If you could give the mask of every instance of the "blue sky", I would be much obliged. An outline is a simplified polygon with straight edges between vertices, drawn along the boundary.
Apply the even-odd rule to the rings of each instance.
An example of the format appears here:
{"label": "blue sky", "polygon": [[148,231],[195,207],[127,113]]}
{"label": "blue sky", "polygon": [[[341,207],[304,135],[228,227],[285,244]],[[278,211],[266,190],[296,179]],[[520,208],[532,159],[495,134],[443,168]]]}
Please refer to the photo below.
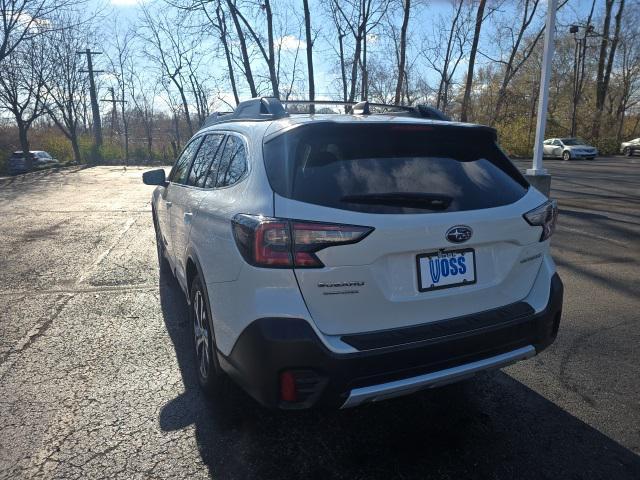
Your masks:
{"label": "blue sky", "polygon": [[[316,12],[323,10],[321,0],[311,0],[313,29],[319,34],[314,47],[314,64],[316,72],[316,89],[320,96],[335,97],[339,96],[336,67],[337,57],[334,52],[333,28],[328,17]],[[423,33],[432,32],[440,16],[449,16],[453,8],[451,0],[427,0],[417,9],[411,19],[410,30],[414,32],[410,39],[412,45],[409,55],[409,60],[418,56],[420,48],[419,38]],[[106,22],[102,22],[103,36],[108,44],[114,28],[125,30],[131,25],[135,25],[140,12],[140,0],[89,0],[91,5],[104,7],[108,13]],[[282,2],[289,2],[297,0],[272,0],[272,7],[279,21],[286,23],[284,34],[289,34],[283,41],[292,48],[284,62],[283,71],[291,67],[296,43],[296,37],[305,35],[300,30],[298,19],[294,16],[302,14],[301,1],[297,13],[291,13],[288,9],[286,17],[282,15]],[[592,0],[571,0],[558,16],[558,29],[563,30],[578,17],[585,17]],[[492,56],[498,55],[497,49],[492,43],[492,23],[487,23],[484,27],[480,49]],[[515,2],[511,0],[502,0],[500,9],[503,19],[516,14]],[[372,58],[386,56],[386,51],[377,44],[376,38],[372,38],[370,47]],[[151,10],[168,8],[161,0],[142,0]],[[424,60],[420,59],[421,73],[427,81],[433,81],[436,75],[428,68],[424,68]],[[225,70],[221,59],[211,61],[210,68],[212,72]],[[298,68],[306,69],[306,59],[301,48],[298,60]],[[464,59],[458,69],[456,76],[460,78],[467,68]],[[539,9],[542,17],[546,9],[545,0],[542,0],[543,4]],[[489,62],[486,58],[479,56],[477,62]],[[109,17],[117,17],[117,22],[107,21]],[[242,93],[247,96],[246,88],[242,88]],[[264,68],[260,61],[256,68]],[[104,49],[108,50],[108,45],[103,45]],[[499,0],[493,0],[496,5]],[[598,0],[599,5],[604,0]]]}

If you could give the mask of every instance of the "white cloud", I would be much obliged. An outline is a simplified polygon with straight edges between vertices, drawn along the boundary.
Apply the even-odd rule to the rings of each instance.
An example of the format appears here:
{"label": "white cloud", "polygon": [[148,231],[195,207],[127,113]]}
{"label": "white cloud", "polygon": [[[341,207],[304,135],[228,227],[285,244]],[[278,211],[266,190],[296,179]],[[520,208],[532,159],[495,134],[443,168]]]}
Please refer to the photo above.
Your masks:
{"label": "white cloud", "polygon": [[287,35],[276,39],[275,42],[276,46],[281,48],[284,51],[290,51],[295,50],[299,48],[302,49],[306,48],[306,42],[303,41],[292,35]]}

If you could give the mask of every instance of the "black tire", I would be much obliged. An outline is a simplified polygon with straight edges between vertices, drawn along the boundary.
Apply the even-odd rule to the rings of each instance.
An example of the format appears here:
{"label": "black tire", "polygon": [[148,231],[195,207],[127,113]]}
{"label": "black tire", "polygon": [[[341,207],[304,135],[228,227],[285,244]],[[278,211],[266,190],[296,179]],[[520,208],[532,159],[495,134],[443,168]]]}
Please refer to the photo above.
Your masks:
{"label": "black tire", "polygon": [[623,150],[623,154],[628,157],[632,156],[633,155],[633,151],[628,147],[625,147]]}
{"label": "black tire", "polygon": [[562,155],[563,162],[564,161],[569,161],[571,159],[571,155],[569,151],[564,151]]}
{"label": "black tire", "polygon": [[216,355],[217,350],[212,325],[208,297],[200,278],[197,274],[191,283],[190,294],[189,318],[192,326],[194,352],[195,356],[195,367],[199,385],[208,396],[213,396],[223,390],[226,383],[226,377],[222,371]]}
{"label": "black tire", "polygon": [[165,256],[165,246],[162,240],[157,219],[155,212],[153,212],[153,220],[155,233],[157,254],[159,268],[162,273],[170,272],[168,261]]}

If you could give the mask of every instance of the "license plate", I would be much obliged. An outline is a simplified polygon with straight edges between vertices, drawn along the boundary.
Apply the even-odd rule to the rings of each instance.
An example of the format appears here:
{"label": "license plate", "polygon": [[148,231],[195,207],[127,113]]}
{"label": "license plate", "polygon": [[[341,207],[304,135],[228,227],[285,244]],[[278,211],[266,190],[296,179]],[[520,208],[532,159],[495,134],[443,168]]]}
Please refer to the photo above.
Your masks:
{"label": "license plate", "polygon": [[473,249],[461,249],[463,250],[445,251],[417,255],[418,282],[419,290],[422,292],[476,283],[475,260],[475,253]]}

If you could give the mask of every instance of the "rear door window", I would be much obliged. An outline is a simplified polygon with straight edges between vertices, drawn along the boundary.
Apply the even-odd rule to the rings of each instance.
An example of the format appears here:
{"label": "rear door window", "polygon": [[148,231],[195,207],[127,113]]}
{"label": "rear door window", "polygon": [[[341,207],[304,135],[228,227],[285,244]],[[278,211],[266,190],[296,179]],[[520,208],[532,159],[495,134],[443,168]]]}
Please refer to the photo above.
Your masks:
{"label": "rear door window", "polygon": [[328,122],[323,124],[301,126],[267,141],[264,145],[265,165],[270,183],[274,191],[281,196],[303,202],[341,209],[373,213],[427,213],[443,211],[461,211],[497,207],[515,202],[527,192],[528,183],[496,144],[493,132],[479,128],[417,124],[340,124]]}
{"label": "rear door window", "polygon": [[189,173],[188,185],[199,187],[204,187],[207,174],[219,148],[222,143],[224,138],[224,134],[210,134],[205,137],[193,162],[193,164]]}

